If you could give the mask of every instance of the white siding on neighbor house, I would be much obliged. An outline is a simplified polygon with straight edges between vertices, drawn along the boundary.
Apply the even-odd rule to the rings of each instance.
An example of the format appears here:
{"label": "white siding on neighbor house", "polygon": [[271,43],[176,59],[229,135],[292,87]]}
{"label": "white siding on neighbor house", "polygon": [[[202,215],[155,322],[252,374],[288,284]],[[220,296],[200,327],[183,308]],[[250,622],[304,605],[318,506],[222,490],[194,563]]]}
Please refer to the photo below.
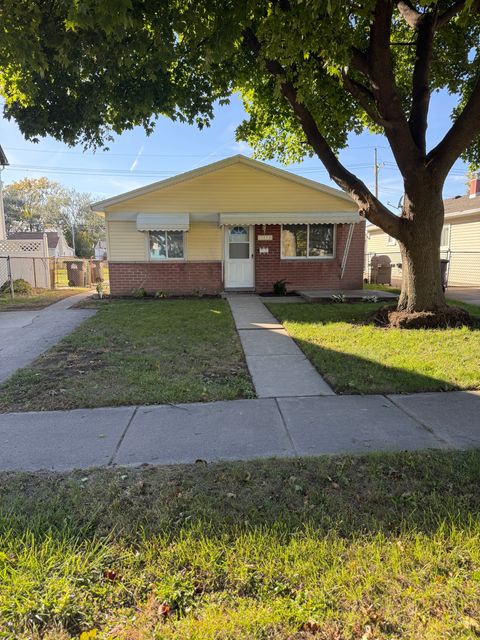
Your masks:
{"label": "white siding on neighbor house", "polygon": [[451,225],[450,232],[450,257],[449,274],[449,284],[453,285],[458,284],[468,284],[480,286],[480,220],[475,221],[459,222]]}
{"label": "white siding on neighbor house", "polygon": [[[109,221],[107,216],[108,256],[110,261],[145,261],[149,259],[148,252],[148,232],[138,231],[135,221]],[[222,232],[217,223],[209,222],[191,222],[189,231],[185,232],[185,258],[190,261],[218,261],[222,259]]]}
{"label": "white siding on neighbor house", "polygon": [[[467,285],[480,286],[480,217],[476,216],[472,219],[457,220],[446,217],[445,226],[449,227],[449,245],[441,248],[441,257],[449,259],[448,276],[448,284],[453,286],[458,285]],[[387,255],[390,259],[393,265],[402,262],[397,244],[393,245],[388,243],[388,235],[383,232],[373,232],[367,240],[366,261],[367,265],[365,276],[368,277],[367,267],[372,254]],[[392,270],[392,280],[398,282],[401,278],[401,270],[394,266]]]}
{"label": "white siding on neighbor house", "polygon": [[[383,232],[377,232],[375,233],[371,233],[369,238],[367,238],[366,253],[366,260],[365,277],[369,277],[369,273],[368,266],[372,256],[371,254],[382,255],[387,255],[390,259],[392,267],[391,274],[392,279],[396,281],[401,280],[402,274],[401,268],[396,265],[401,264],[401,257],[398,245],[396,242],[391,244],[389,242],[389,236]],[[368,233],[368,226],[367,228],[367,235]]]}

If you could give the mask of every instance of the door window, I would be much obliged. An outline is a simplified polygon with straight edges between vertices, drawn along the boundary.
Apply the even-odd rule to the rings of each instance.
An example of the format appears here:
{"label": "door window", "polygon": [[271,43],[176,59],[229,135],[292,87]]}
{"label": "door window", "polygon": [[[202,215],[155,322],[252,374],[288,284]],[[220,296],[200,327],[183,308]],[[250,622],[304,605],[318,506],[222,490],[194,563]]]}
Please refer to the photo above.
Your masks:
{"label": "door window", "polygon": [[229,259],[250,259],[250,253],[249,228],[238,226],[229,229],[228,237],[229,239]]}

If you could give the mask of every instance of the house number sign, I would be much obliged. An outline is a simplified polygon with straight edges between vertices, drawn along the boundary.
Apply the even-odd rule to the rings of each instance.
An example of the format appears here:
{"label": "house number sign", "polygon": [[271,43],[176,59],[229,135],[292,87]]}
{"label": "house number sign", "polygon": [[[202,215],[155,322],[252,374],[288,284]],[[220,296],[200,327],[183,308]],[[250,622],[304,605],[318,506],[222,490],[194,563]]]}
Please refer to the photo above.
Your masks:
{"label": "house number sign", "polygon": [[257,239],[259,240],[257,241],[270,241],[274,238],[273,237],[272,235],[258,235]]}

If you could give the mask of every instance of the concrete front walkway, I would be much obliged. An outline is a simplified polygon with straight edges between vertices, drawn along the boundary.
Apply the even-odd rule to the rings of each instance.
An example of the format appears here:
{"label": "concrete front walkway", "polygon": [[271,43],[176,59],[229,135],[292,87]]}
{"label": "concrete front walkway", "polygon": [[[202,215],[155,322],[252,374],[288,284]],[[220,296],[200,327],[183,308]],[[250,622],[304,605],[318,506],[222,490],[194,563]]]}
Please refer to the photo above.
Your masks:
{"label": "concrete front walkway", "polygon": [[191,463],[199,459],[208,461],[253,459],[267,457],[288,457],[385,451],[440,449],[466,449],[480,446],[480,393],[467,392],[417,394],[408,396],[321,396],[306,398],[261,399],[175,405],[85,409],[69,411],[0,414],[0,470],[66,470],[99,466],[154,464]]}
{"label": "concrete front walkway", "polygon": [[258,296],[251,294],[231,294],[227,297],[244,351],[257,396],[261,398],[269,398],[317,396],[334,395],[333,391],[318,373],[276,318],[268,310]]}
{"label": "concrete front walkway", "polygon": [[43,309],[28,311],[8,311],[0,312],[0,383],[4,381],[17,370],[27,365],[49,348],[76,328],[81,322],[96,312],[90,309],[71,309],[70,307],[79,301],[93,294],[89,291],[65,298]]}

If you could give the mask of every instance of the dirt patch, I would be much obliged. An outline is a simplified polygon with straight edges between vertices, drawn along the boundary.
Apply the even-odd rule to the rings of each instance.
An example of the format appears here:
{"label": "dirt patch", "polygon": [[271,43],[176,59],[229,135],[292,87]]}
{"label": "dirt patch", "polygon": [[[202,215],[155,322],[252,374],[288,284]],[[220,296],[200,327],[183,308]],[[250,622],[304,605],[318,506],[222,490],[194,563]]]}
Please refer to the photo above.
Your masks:
{"label": "dirt patch", "polygon": [[375,311],[367,320],[367,324],[373,324],[379,327],[386,328],[419,329],[423,329],[456,328],[466,326],[471,328],[478,327],[480,324],[478,320],[470,315],[468,311],[457,307],[448,307],[444,310],[436,312],[414,312],[398,311],[396,307],[388,306]]}

